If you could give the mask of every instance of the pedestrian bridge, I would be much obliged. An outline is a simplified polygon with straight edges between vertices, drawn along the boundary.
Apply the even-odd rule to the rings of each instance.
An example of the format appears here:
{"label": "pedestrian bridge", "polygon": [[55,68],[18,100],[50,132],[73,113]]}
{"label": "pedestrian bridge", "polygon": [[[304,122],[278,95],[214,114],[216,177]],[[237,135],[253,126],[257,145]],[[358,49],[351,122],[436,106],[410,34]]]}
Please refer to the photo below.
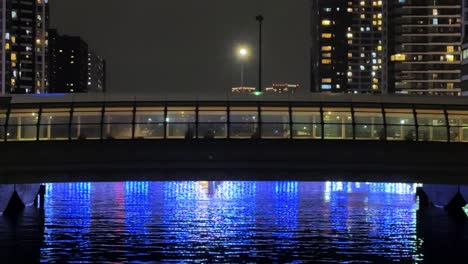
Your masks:
{"label": "pedestrian bridge", "polygon": [[[99,95],[84,94],[80,95],[27,95],[0,98],[0,173],[4,181],[14,181],[11,175],[34,173],[74,173],[87,170],[105,170],[118,169],[122,171],[148,170],[213,169],[239,169],[289,171],[300,171],[302,176],[321,171],[375,171],[382,170],[400,173],[418,171],[420,175],[429,173],[462,174],[468,171],[467,153],[468,129],[468,99],[460,97],[353,95],[346,94],[336,95],[311,94],[304,96],[234,95],[230,97],[151,96]],[[458,176],[449,181],[460,181]]]}

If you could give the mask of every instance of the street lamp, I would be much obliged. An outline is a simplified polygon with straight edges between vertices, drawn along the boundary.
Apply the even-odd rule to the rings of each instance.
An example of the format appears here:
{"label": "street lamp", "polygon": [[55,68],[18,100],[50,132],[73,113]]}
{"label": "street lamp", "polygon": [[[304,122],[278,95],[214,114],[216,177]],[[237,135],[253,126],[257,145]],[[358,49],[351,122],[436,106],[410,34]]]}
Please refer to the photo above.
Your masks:
{"label": "street lamp", "polygon": [[244,62],[249,53],[247,49],[245,48],[240,48],[239,51],[239,56],[241,60],[241,79],[240,88],[243,89],[244,87]]}
{"label": "street lamp", "polygon": [[259,47],[259,55],[258,68],[259,66],[258,75],[259,75],[258,80],[258,84],[257,93],[261,93],[262,91],[262,48],[262,23],[264,19],[264,17],[260,14],[256,16],[256,21],[258,21],[259,27],[259,43],[258,41]]}

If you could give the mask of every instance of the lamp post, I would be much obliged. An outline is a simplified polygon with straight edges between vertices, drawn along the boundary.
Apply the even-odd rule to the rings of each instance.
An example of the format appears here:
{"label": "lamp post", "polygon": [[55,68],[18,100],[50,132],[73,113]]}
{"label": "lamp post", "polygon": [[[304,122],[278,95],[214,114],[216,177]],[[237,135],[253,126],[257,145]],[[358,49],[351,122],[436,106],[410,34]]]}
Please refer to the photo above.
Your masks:
{"label": "lamp post", "polygon": [[258,21],[259,25],[259,60],[258,64],[259,68],[258,73],[259,77],[258,78],[258,85],[257,92],[261,93],[262,91],[262,49],[262,22],[264,18],[262,18],[264,17],[260,14],[256,16],[256,20]]}
{"label": "lamp post", "polygon": [[239,54],[241,62],[241,79],[240,88],[243,89],[244,87],[244,61],[245,59],[248,55],[248,50],[244,48],[240,48],[242,49],[239,49]]}

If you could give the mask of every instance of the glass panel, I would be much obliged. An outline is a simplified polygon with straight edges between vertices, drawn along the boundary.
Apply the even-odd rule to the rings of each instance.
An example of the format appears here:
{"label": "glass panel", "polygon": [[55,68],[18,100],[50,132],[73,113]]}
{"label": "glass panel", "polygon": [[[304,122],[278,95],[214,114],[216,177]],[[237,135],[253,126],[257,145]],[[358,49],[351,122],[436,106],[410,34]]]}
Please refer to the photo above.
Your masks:
{"label": "glass panel", "polygon": [[48,124],[69,124],[70,120],[70,112],[43,112],[41,115],[41,119],[40,123],[43,125]]}
{"label": "glass panel", "polygon": [[468,111],[453,111],[449,110],[448,113],[448,117],[450,126],[459,126],[468,127]]}
{"label": "glass panel", "polygon": [[363,108],[356,108],[355,110],[354,108],[355,122],[357,124],[362,124],[369,125],[378,124],[380,125],[384,123],[383,120],[383,116],[381,110],[382,109],[375,108],[371,108],[367,109]]}
{"label": "glass panel", "polygon": [[293,123],[317,123],[317,124],[321,123],[321,117],[319,108],[311,108],[304,107],[300,108],[292,108],[292,117]]}
{"label": "glass panel", "polygon": [[135,129],[135,138],[140,139],[149,139],[164,138],[164,124],[162,123],[149,123],[147,124],[136,124]]}
{"label": "glass panel", "polygon": [[355,128],[356,138],[356,139],[367,140],[385,140],[385,136],[384,127],[383,125],[377,125],[357,124]]}
{"label": "glass panel", "polygon": [[447,128],[444,126],[436,126],[438,127],[430,126],[419,126],[418,129],[418,140],[421,141],[441,141],[446,142],[447,140]]}
{"label": "glass panel", "polygon": [[36,140],[37,134],[37,126],[33,125],[25,125],[21,126],[9,125],[7,131],[7,140],[10,141],[15,141],[32,140]]}
{"label": "glass panel", "polygon": [[68,140],[69,129],[69,125],[42,125],[40,126],[39,135],[39,139],[42,140]]}
{"label": "glass panel", "polygon": [[352,139],[353,137],[352,129],[352,125],[340,124],[325,124],[324,127],[324,138],[327,139]]}
{"label": "glass panel", "polygon": [[9,122],[8,120],[9,125],[36,125],[38,121],[38,110],[36,109],[15,109],[10,113]]}
{"label": "glass panel", "polygon": [[445,115],[443,111],[441,110],[417,110],[417,115],[418,125],[442,126],[445,126],[446,122],[445,119]]}
{"label": "glass panel", "polygon": [[91,140],[100,139],[101,137],[101,128],[100,124],[73,124],[71,128],[71,135],[72,139],[85,140]]}
{"label": "glass panel", "polygon": [[227,112],[225,111],[199,111],[199,120],[197,120],[201,123],[220,123],[227,122]]}
{"label": "glass panel", "polygon": [[258,112],[255,110],[246,110],[244,111],[231,111],[230,114],[230,122],[233,123],[254,123],[258,122]]}
{"label": "glass panel", "polygon": [[76,110],[73,114],[72,123],[75,124],[100,124],[101,122],[101,117],[102,113],[100,112],[76,112]]}
{"label": "glass panel", "polygon": [[[338,123],[347,123],[351,124],[352,122],[352,117],[351,110],[348,108],[324,108],[324,114],[323,112],[324,118],[324,123],[331,123],[329,124]],[[326,137],[327,133],[325,133]]]}
{"label": "glass panel", "polygon": [[4,141],[5,139],[5,128],[4,126],[0,126],[0,143]]}
{"label": "glass panel", "polygon": [[231,122],[230,129],[230,138],[259,138],[258,127],[259,126],[255,123],[233,124]]}
{"label": "glass panel", "polygon": [[450,127],[450,141],[453,142],[468,142],[468,127]]}
{"label": "glass panel", "polygon": [[148,124],[159,123],[163,123],[164,121],[164,108],[160,107],[156,107],[152,108],[137,108],[137,110],[135,118],[135,122],[137,123]]}
{"label": "glass panel", "polygon": [[293,124],[293,138],[298,139],[321,139],[321,125],[319,124]]}
{"label": "glass panel", "polygon": [[386,120],[387,124],[392,125],[413,125],[415,124],[414,120],[414,116],[412,110],[410,109],[385,109],[386,115]]}
{"label": "glass panel", "polygon": [[195,126],[191,124],[174,124],[170,123],[172,124],[167,124],[167,138],[172,139],[191,139],[195,137]]}
{"label": "glass panel", "polygon": [[106,139],[128,139],[132,138],[132,125],[130,124],[104,124],[103,131],[103,138]]}
{"label": "glass panel", "polygon": [[198,128],[198,137],[201,138],[207,139],[218,138],[226,138],[227,136],[227,124],[225,123],[199,123]]}
{"label": "glass panel", "polygon": [[195,108],[178,108],[170,107],[169,109],[168,107],[167,118],[166,122],[177,123],[194,123],[196,114],[195,113]]}
{"label": "glass panel", "polygon": [[262,122],[265,123],[289,123],[289,112],[269,111],[265,112],[261,112],[262,118]]}
{"label": "glass panel", "polygon": [[290,137],[289,124],[262,124],[262,128],[261,130],[262,134],[262,138],[282,138],[286,139]]}
{"label": "glass panel", "polygon": [[416,140],[416,130],[414,126],[396,125],[387,125],[387,140],[398,140],[402,141],[404,140],[408,141],[412,141]]}
{"label": "glass panel", "polygon": [[104,123],[108,123],[131,124],[133,121],[133,109],[131,108],[106,108],[106,112],[104,114]]}
{"label": "glass panel", "polygon": [[6,111],[4,110],[0,110],[0,126],[5,124],[6,118]]}

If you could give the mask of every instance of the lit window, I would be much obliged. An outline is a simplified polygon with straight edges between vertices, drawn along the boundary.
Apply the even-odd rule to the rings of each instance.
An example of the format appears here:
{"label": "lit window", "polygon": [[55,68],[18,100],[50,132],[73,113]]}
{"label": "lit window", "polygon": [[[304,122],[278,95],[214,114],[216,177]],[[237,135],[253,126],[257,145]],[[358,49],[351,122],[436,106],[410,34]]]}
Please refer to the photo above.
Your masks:
{"label": "lit window", "polygon": [[5,44],[5,49],[8,50],[10,49],[10,44],[8,43]]}
{"label": "lit window", "polygon": [[453,53],[454,51],[454,46],[447,46],[447,52]]}
{"label": "lit window", "polygon": [[331,53],[322,53],[322,57],[327,58],[331,58]]}
{"label": "lit window", "polygon": [[332,49],[332,47],[330,46],[322,46],[321,49],[323,51],[331,51]]}
{"label": "lit window", "polygon": [[322,64],[331,64],[331,59],[323,59],[321,60]]}
{"label": "lit window", "polygon": [[404,54],[396,54],[391,56],[391,61],[405,61],[406,59],[406,55]]}
{"label": "lit window", "polygon": [[331,21],[326,19],[322,20],[321,24],[324,26],[328,26],[331,25]]}
{"label": "lit window", "polygon": [[330,78],[322,78],[322,83],[331,83],[332,81],[332,79]]}
{"label": "lit window", "polygon": [[328,90],[332,88],[330,84],[322,84],[321,87],[321,89]]}
{"label": "lit window", "polygon": [[347,38],[353,38],[353,34],[351,33],[347,33]]}
{"label": "lit window", "polygon": [[16,10],[12,10],[11,15],[12,13],[12,17],[13,19],[17,18],[17,11]]}
{"label": "lit window", "polygon": [[327,38],[327,39],[332,37],[332,34],[330,33],[322,33],[322,38]]}
{"label": "lit window", "polygon": [[361,1],[360,4],[362,6],[366,5],[365,4],[365,1]]}
{"label": "lit window", "polygon": [[377,48],[378,51],[382,51],[382,46],[380,45],[378,45]]}
{"label": "lit window", "polygon": [[360,70],[365,70],[365,66],[364,65],[360,65]]}
{"label": "lit window", "polygon": [[446,60],[449,62],[453,62],[454,60],[454,55],[447,54],[446,56]]}
{"label": "lit window", "polygon": [[17,56],[16,53],[11,53],[10,57],[11,61],[16,61],[17,60]]}

